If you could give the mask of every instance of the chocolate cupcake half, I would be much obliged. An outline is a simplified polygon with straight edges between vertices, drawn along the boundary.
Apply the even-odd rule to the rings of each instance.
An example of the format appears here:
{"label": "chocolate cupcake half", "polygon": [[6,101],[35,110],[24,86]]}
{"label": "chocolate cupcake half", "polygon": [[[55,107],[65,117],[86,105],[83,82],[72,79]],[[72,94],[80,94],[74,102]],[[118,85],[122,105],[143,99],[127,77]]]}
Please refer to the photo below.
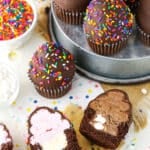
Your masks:
{"label": "chocolate cupcake half", "polygon": [[140,40],[141,40],[143,44],[150,47],[150,1],[148,0],[140,0],[140,2],[139,6],[137,10],[137,13],[136,18],[137,22],[138,36]]}
{"label": "chocolate cupcake half", "polygon": [[80,148],[77,141],[75,132],[69,120],[66,118],[64,116],[61,112],[57,111],[55,111],[47,107],[40,107],[33,111],[32,113],[29,117],[28,122],[28,134],[29,132],[28,144],[31,150],[80,150]]}
{"label": "chocolate cupcake half", "polygon": [[96,144],[103,147],[112,149],[116,149],[128,131],[130,125],[132,120],[132,107],[127,94],[123,91],[116,89],[112,89],[102,94],[97,97],[92,101],[89,103],[84,113],[84,116],[81,122],[80,126],[80,130],[81,134],[82,134],[91,141]]}
{"label": "chocolate cupcake half", "polygon": [[59,19],[60,19],[65,22],[69,24],[76,24],[76,25],[84,23],[83,22],[83,18],[85,14],[86,7],[87,7],[90,1],[91,0],[54,0],[53,3],[55,12]]}
{"label": "chocolate cupcake half", "polygon": [[62,96],[66,94],[70,89],[72,84],[72,80],[75,73],[75,65],[73,57],[71,53],[60,46],[56,44],[52,43],[43,43],[37,50],[34,54],[30,63],[30,67],[28,73],[30,79],[33,83],[35,87],[39,94],[45,97],[50,98],[57,98]]}
{"label": "chocolate cupcake half", "polygon": [[83,26],[85,35],[90,46],[93,50],[95,52],[102,55],[112,55],[118,52],[124,47],[126,46],[127,42],[128,39],[132,32],[133,28],[133,16],[129,8],[124,2],[123,0],[113,0],[109,1],[103,0],[92,0],[87,8],[86,15],[84,19],[84,23]]}
{"label": "chocolate cupcake half", "polygon": [[5,125],[0,123],[0,150],[12,150],[13,148],[13,143],[12,138],[6,126]]}

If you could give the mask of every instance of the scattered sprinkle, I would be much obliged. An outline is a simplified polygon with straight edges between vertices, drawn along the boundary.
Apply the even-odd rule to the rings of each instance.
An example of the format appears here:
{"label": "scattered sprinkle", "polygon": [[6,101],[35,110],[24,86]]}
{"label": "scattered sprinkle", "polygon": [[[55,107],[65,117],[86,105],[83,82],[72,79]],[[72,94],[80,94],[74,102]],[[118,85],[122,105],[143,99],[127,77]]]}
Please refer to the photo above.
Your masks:
{"label": "scattered sprinkle", "polygon": [[73,98],[73,96],[70,96],[69,99],[72,100]]}
{"label": "scattered sprinkle", "polygon": [[35,104],[39,102],[36,100],[33,101]]}
{"label": "scattered sprinkle", "polygon": [[21,146],[18,144],[15,145],[16,149],[17,148]]}
{"label": "scattered sprinkle", "polygon": [[25,110],[29,113],[31,112],[31,108],[29,107]]}
{"label": "scattered sprinkle", "polygon": [[15,101],[11,104],[15,106],[16,105],[16,101]]}
{"label": "scattered sprinkle", "polygon": [[100,86],[97,84],[95,84],[95,88],[98,88]]}
{"label": "scattered sprinkle", "polygon": [[58,107],[54,107],[54,110],[58,110]]}
{"label": "scattered sprinkle", "polygon": [[12,51],[9,52],[8,57],[11,61],[12,60],[16,59],[17,55],[17,53],[16,52],[12,50]]}
{"label": "scattered sprinkle", "polygon": [[57,104],[57,101],[53,100],[55,101],[52,101],[52,104],[55,105]]}
{"label": "scattered sprinkle", "polygon": [[89,95],[86,95],[85,98],[88,99],[89,97]]}
{"label": "scattered sprinkle", "polygon": [[88,93],[91,94],[93,92],[92,89],[88,89]]}
{"label": "scattered sprinkle", "polygon": [[77,84],[80,86],[82,86],[82,83]]}

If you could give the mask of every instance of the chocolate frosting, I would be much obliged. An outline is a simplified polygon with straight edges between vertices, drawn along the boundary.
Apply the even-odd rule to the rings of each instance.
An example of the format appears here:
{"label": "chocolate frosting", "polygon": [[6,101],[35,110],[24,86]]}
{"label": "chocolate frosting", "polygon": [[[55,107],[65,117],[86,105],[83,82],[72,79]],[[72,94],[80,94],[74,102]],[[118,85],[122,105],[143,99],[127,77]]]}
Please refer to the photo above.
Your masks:
{"label": "chocolate frosting", "polygon": [[149,34],[150,34],[150,0],[140,0],[140,2],[137,12],[137,20],[138,24],[143,31]]}
{"label": "chocolate frosting", "polygon": [[109,1],[103,0],[92,0],[89,5],[86,12],[86,15],[84,19],[84,23],[83,27],[86,34],[86,36],[88,39],[96,44],[107,44],[114,43],[118,41],[126,39],[132,33],[133,21],[133,16],[128,7],[124,2],[123,0],[107,0]]}
{"label": "chocolate frosting", "polygon": [[67,85],[67,84],[71,82],[75,72],[75,65],[73,57],[70,52],[66,50],[59,45],[52,43],[43,43],[34,54],[30,63],[29,76],[32,82],[37,85],[43,87],[56,88]]}
{"label": "chocolate frosting", "polygon": [[55,0],[55,3],[60,7],[66,10],[75,11],[84,11],[88,5],[91,0]]}

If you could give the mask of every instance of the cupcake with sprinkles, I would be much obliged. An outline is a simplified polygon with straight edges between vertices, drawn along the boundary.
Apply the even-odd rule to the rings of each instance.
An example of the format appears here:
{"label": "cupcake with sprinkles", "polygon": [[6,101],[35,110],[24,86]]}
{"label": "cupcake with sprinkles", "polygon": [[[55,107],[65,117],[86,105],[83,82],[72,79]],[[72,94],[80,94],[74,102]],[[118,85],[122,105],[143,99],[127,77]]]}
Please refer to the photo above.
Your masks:
{"label": "cupcake with sprinkles", "polygon": [[57,98],[65,95],[69,90],[71,88],[72,82],[73,77],[75,73],[75,65],[74,61],[73,56],[70,52],[66,50],[62,47],[56,43],[46,42],[40,46],[34,54],[30,63],[30,67],[28,72],[30,80],[34,83],[35,87],[39,94],[45,97],[50,98]]}
{"label": "cupcake with sprinkles", "polygon": [[95,52],[102,55],[112,55],[118,52],[124,47],[126,46],[127,42],[127,41],[133,30],[134,17],[130,11],[129,7],[125,4],[123,0],[92,0],[89,5],[87,9],[85,18],[84,19],[84,23],[83,25],[84,31],[86,35],[87,40],[90,46],[93,50]]}

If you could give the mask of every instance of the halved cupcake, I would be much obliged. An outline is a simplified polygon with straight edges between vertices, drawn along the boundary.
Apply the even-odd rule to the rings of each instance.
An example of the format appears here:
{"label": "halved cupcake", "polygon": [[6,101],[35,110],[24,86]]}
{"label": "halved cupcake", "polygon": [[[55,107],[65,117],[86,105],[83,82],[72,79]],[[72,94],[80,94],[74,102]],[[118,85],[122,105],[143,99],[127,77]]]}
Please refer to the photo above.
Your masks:
{"label": "halved cupcake", "polygon": [[52,110],[51,108],[45,107],[39,107],[33,111],[29,117],[28,122],[28,131],[29,135],[28,140],[28,144],[31,150],[81,150],[81,149],[78,144],[77,137],[76,139],[76,134],[73,127],[71,123],[61,112]]}
{"label": "halved cupcake", "polygon": [[93,142],[93,143],[108,149],[116,150],[122,140],[128,132],[130,126],[132,122],[132,106],[130,102],[129,98],[126,92],[123,91],[118,89],[112,89],[110,90],[105,92],[97,97],[89,103],[84,113],[84,115],[80,125],[80,132],[88,139]]}

